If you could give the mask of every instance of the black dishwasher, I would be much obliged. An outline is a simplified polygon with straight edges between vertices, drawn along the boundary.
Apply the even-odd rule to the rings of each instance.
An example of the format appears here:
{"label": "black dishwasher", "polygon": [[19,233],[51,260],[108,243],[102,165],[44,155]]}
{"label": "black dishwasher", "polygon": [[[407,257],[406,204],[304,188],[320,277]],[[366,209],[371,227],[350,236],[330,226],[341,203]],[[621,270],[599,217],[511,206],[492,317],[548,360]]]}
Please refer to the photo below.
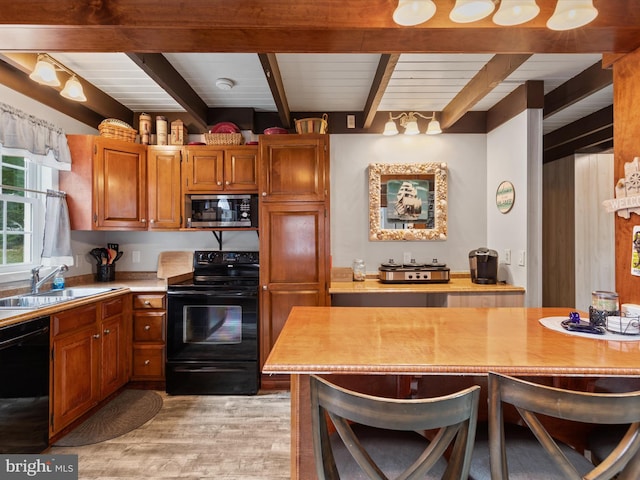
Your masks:
{"label": "black dishwasher", "polygon": [[0,327],[0,454],[21,454],[42,453],[48,446],[49,378],[49,338],[50,321],[48,316]]}

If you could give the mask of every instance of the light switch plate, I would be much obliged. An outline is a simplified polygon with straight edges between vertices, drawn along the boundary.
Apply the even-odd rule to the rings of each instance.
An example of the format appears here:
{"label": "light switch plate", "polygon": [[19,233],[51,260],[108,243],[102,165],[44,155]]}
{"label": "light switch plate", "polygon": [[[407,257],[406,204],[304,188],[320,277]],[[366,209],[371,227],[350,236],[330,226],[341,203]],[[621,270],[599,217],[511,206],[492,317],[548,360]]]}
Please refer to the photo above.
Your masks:
{"label": "light switch plate", "polygon": [[140,255],[140,251],[133,251],[132,254],[132,262],[135,263],[140,263],[140,259],[141,259]]}
{"label": "light switch plate", "polygon": [[511,263],[511,250],[509,249],[505,249],[504,252],[504,262],[506,265],[510,265]]}
{"label": "light switch plate", "polygon": [[524,250],[520,250],[518,254],[518,265],[521,266],[525,266],[525,262],[526,254]]}
{"label": "light switch plate", "polygon": [[347,116],[347,128],[352,129],[356,127],[355,120],[355,115],[350,114],[348,115]]}

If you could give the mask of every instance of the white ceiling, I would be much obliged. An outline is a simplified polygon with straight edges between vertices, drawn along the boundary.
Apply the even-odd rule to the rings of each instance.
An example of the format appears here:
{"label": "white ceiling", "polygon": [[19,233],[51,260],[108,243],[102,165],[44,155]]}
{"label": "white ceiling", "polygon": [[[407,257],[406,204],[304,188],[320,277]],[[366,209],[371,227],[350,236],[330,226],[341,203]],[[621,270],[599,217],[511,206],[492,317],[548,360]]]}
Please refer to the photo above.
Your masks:
{"label": "white ceiling", "polygon": [[[378,54],[305,54],[276,54],[289,109],[293,112],[363,111],[368,97],[380,58]],[[276,112],[277,108],[258,55],[249,53],[165,53],[165,57],[200,97],[208,107],[250,107],[259,111]],[[378,107],[378,111],[441,111],[493,56],[489,54],[405,54],[401,55]],[[54,53],[54,58],[134,112],[185,111],[175,100],[148,76],[125,53]],[[542,80],[546,94],[602,59],[599,54],[535,54],[471,109],[485,112],[527,80]],[[613,88],[609,87],[544,120],[544,129],[547,133],[612,104]],[[234,82],[234,88],[225,91],[216,87],[215,81],[219,78],[228,78]]]}

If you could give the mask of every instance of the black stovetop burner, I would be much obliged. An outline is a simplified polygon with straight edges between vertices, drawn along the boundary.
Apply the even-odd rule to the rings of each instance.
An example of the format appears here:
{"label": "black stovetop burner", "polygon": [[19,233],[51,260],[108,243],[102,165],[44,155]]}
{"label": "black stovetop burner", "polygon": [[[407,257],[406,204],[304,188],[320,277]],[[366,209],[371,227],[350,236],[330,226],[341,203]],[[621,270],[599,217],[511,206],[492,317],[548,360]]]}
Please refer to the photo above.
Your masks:
{"label": "black stovetop burner", "polygon": [[193,264],[193,278],[167,286],[169,292],[181,291],[194,288],[203,289],[219,289],[241,287],[257,287],[259,280],[259,255],[257,251],[194,251]]}

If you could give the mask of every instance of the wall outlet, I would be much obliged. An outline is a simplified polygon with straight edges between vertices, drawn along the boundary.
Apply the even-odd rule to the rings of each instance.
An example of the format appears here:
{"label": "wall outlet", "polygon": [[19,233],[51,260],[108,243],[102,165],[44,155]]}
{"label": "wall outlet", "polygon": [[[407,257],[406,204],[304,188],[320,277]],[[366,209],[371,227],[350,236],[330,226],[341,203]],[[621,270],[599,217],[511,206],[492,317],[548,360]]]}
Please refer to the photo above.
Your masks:
{"label": "wall outlet", "polygon": [[505,249],[504,252],[504,262],[506,265],[510,265],[511,263],[511,250],[509,249]]}
{"label": "wall outlet", "polygon": [[140,263],[141,258],[140,255],[140,251],[132,251],[132,262],[135,263]]}
{"label": "wall outlet", "polygon": [[524,250],[520,250],[518,254],[518,265],[521,266],[525,266],[525,262],[526,254]]}
{"label": "wall outlet", "polygon": [[411,262],[412,259],[411,252],[404,252],[403,255],[403,264],[407,264]]}

